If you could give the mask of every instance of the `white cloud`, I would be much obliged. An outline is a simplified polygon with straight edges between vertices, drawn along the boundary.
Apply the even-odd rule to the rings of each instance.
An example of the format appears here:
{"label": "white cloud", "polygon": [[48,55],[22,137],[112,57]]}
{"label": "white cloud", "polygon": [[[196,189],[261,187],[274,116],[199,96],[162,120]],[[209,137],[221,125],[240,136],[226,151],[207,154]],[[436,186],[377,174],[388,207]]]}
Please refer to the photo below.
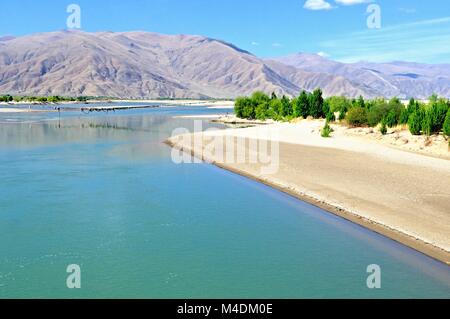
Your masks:
{"label": "white cloud", "polygon": [[320,51],[322,52],[318,52],[317,55],[318,55],[325,58],[329,57],[329,54],[325,53],[327,52]]}
{"label": "white cloud", "polygon": [[332,8],[331,4],[324,0],[307,0],[304,5],[304,8],[310,10],[327,10],[332,9]]}
{"label": "white cloud", "polygon": [[282,47],[282,44],[278,43],[273,43],[272,46],[275,47]]}
{"label": "white cloud", "polygon": [[253,41],[251,44],[254,46],[258,46],[261,45],[257,42]]}
{"label": "white cloud", "polygon": [[374,30],[366,30],[340,36],[320,43],[321,48],[327,52],[331,52],[334,59],[343,62],[356,62],[360,61],[383,62],[387,62],[397,60],[416,62],[439,63],[448,63],[450,60],[450,46],[446,45],[450,40],[450,17],[446,17],[436,19],[424,20],[403,24],[393,25]]}
{"label": "white cloud", "polygon": [[359,4],[372,2],[372,0],[335,0],[336,3],[344,5],[354,5]]}

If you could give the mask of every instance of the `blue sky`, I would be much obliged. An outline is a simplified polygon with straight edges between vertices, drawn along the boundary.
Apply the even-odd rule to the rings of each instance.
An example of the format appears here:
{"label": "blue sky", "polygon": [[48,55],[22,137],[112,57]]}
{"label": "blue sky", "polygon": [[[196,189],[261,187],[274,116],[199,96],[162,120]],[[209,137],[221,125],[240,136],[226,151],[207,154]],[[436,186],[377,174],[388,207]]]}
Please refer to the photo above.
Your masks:
{"label": "blue sky", "polygon": [[[399,60],[434,63],[450,63],[450,1],[445,0],[278,0],[97,0],[2,0],[2,15],[0,19],[0,35],[18,35],[66,29],[66,7],[73,2],[81,7],[81,25],[83,31],[120,31],[141,30],[172,34],[199,34],[228,41],[261,57],[281,56],[297,52],[320,53],[333,59],[348,62],[363,60],[377,62]],[[369,29],[367,25],[368,14],[366,10],[370,4],[378,4],[381,11],[381,29]]]}

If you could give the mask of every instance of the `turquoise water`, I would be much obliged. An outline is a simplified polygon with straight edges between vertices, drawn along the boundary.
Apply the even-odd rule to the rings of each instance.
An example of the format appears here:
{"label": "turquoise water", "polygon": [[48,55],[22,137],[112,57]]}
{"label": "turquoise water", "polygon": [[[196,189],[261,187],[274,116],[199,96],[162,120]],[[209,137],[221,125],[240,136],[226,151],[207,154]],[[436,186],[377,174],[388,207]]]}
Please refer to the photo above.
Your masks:
{"label": "turquoise water", "polygon": [[[59,121],[57,114],[0,114],[0,297],[112,298],[116,297],[133,298],[302,298],[317,297],[334,298],[426,297],[450,298],[450,268],[412,250],[315,207],[248,179],[206,164],[176,165],[170,159],[170,148],[161,142],[177,127],[193,128],[193,119],[172,118],[176,115],[227,112],[192,107],[169,108],[93,114],[63,113]],[[366,287],[366,267],[370,264],[381,265],[382,289],[372,290]],[[66,267],[70,264],[80,264],[82,289],[67,289],[66,284]],[[205,121],[203,127],[213,126]]]}

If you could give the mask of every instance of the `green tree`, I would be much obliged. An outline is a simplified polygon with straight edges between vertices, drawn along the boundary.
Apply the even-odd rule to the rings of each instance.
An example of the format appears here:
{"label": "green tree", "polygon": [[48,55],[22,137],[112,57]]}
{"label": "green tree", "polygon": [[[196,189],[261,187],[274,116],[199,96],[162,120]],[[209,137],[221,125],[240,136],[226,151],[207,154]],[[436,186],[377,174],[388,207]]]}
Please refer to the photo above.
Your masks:
{"label": "green tree", "polygon": [[386,135],[387,133],[386,120],[383,119],[381,123],[380,131],[382,135]]}
{"label": "green tree", "polygon": [[374,127],[378,125],[388,114],[390,110],[390,107],[388,103],[383,99],[378,99],[371,102],[367,114],[368,125],[371,127]]}
{"label": "green tree", "polygon": [[323,100],[322,112],[322,116],[326,117],[330,112],[331,114],[330,107],[330,106],[327,100]]}
{"label": "green tree", "polygon": [[446,117],[449,107],[446,100],[440,99],[435,101],[431,102],[431,106],[427,109],[423,123],[422,129],[425,134],[430,135],[438,133],[442,130]]}
{"label": "green tree", "polygon": [[288,117],[293,115],[293,109],[292,104],[288,97],[287,98],[284,94],[281,99],[282,106],[281,110],[281,115],[285,117]]}
{"label": "green tree", "polygon": [[255,110],[256,108],[251,98],[245,97],[238,97],[235,102],[235,113],[237,117],[247,119],[254,119],[256,118],[256,114]]}
{"label": "green tree", "polygon": [[[281,100],[276,98],[277,99],[272,99],[269,103],[269,107],[266,111],[266,118],[271,118],[276,120],[281,119],[281,118],[283,115],[283,105]],[[266,102],[262,104],[267,104],[267,102]]]}
{"label": "green tree", "polygon": [[415,98],[411,98],[409,101],[408,105],[407,107],[402,109],[399,119],[399,124],[406,124],[408,123],[409,117],[416,109],[417,105],[417,102],[413,99]]}
{"label": "green tree", "polygon": [[398,115],[394,109],[390,109],[390,110],[387,115],[382,121],[384,124],[391,128],[396,126],[398,123]]}
{"label": "green tree", "polygon": [[409,118],[409,119],[408,123],[411,134],[416,135],[421,135],[421,132],[423,123],[425,116],[425,111],[423,107],[419,107],[418,109],[413,112]]}
{"label": "green tree", "polygon": [[450,107],[449,110],[447,112],[446,118],[443,126],[443,130],[444,134],[448,137],[450,137]]}
{"label": "green tree", "polygon": [[436,103],[438,101],[439,97],[436,93],[433,93],[429,98],[429,103],[432,104]]}
{"label": "green tree", "polygon": [[332,96],[326,99],[327,100],[330,107],[330,111],[334,113],[337,112],[347,112],[347,111],[349,107],[349,103],[347,98],[343,96]]}
{"label": "green tree", "polygon": [[316,119],[318,118],[325,117],[325,115],[323,112],[323,105],[324,101],[322,96],[322,92],[320,88],[314,90],[312,94],[310,96],[310,100],[309,104],[310,108],[310,112],[309,112],[312,117]]}
{"label": "green tree", "polygon": [[367,124],[368,123],[366,109],[361,107],[352,107],[347,113],[346,117],[348,124],[352,125],[353,126],[363,126]]}
{"label": "green tree", "polygon": [[[262,103],[258,104],[255,110],[255,113],[256,119],[261,120],[265,120],[268,118],[269,118],[269,102],[260,102]],[[276,101],[278,100],[273,100]]]}
{"label": "green tree", "polygon": [[335,114],[331,112],[328,112],[326,116],[326,121],[329,122],[335,122],[336,120]]}
{"label": "green tree", "polygon": [[257,91],[252,94],[251,99],[255,106],[259,105],[260,104],[265,102],[269,102],[270,100],[270,98],[264,93],[260,91]]}
{"label": "green tree", "polygon": [[364,108],[366,107],[366,104],[364,99],[362,95],[360,95],[357,101],[357,106]]}
{"label": "green tree", "polygon": [[309,104],[309,98],[308,94],[304,89],[300,94],[294,106],[294,116],[297,117],[301,117],[306,118],[310,115],[309,110],[310,109]]}

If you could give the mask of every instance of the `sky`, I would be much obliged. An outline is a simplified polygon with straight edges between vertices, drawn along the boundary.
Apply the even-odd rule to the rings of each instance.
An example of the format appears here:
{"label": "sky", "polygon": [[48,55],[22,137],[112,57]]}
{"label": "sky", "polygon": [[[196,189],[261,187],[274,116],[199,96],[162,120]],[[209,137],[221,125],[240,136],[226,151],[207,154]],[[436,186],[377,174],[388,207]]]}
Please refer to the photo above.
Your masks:
{"label": "sky", "polygon": [[29,34],[67,29],[67,5],[76,4],[80,6],[81,30],[90,32],[101,31],[148,31],[169,34],[191,34],[202,35],[227,41],[260,57],[277,57],[301,52],[316,53],[334,60],[346,62],[369,61],[373,62],[404,61],[432,63],[450,63],[450,1],[445,0],[252,0],[76,0],[3,0],[0,22],[0,36],[9,35],[19,36]]}

